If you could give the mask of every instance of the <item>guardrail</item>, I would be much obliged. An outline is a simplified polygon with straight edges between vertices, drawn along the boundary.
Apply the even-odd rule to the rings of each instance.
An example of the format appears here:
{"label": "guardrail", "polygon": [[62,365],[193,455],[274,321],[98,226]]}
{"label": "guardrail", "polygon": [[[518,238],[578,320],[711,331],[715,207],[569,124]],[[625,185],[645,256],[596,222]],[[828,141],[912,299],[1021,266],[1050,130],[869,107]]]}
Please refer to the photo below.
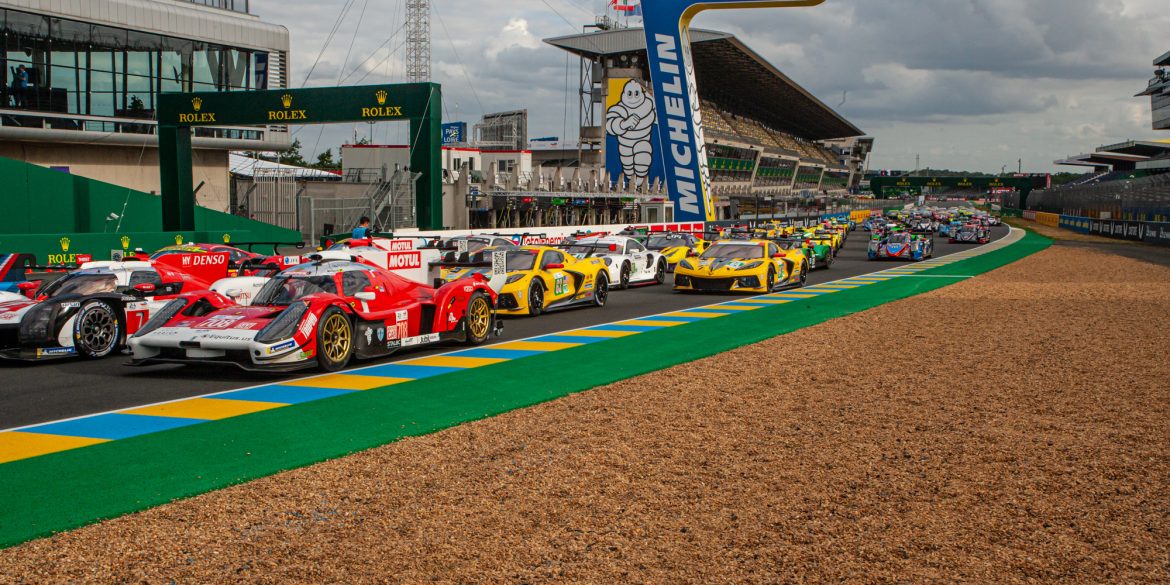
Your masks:
{"label": "guardrail", "polygon": [[1170,222],[1155,222],[1105,219],[1067,215],[1059,215],[1057,227],[1080,233],[1133,241],[1139,241],[1150,244],[1166,246],[1170,246]]}

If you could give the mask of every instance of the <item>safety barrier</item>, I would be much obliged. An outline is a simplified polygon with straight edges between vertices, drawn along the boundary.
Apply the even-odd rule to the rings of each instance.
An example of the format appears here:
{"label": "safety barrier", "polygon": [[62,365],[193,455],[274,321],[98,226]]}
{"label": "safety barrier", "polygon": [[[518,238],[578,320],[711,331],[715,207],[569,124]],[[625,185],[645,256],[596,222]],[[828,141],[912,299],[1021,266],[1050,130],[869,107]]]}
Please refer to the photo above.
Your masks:
{"label": "safety barrier", "polygon": [[1034,220],[1038,223],[1051,227],[1059,227],[1061,217],[1059,214],[1043,212],[1034,212]]}
{"label": "safety barrier", "polygon": [[1075,232],[1119,239],[1143,242],[1158,245],[1170,246],[1170,222],[1152,222],[1117,220],[1103,219],[1060,214],[1058,226]]}

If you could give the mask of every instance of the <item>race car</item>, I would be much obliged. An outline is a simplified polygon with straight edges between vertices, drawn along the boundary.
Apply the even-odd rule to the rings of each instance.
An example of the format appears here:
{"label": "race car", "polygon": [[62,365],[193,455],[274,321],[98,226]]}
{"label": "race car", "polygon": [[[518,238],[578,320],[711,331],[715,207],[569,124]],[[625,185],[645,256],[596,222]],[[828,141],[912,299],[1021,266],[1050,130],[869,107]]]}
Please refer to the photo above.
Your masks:
{"label": "race car", "polygon": [[589,258],[601,258],[610,272],[616,274],[612,287],[622,289],[641,284],[663,284],[667,270],[667,261],[661,253],[649,250],[635,238],[624,236],[583,237],[559,248],[578,260]]}
{"label": "race car", "polygon": [[941,223],[938,229],[938,235],[949,237],[961,227],[965,224],[961,221],[948,221],[950,222]]}
{"label": "race car", "polygon": [[819,268],[830,268],[834,260],[834,255],[831,246],[822,242],[792,237],[790,238],[777,238],[772,240],[783,250],[798,249],[803,253],[809,264],[810,271]]}
{"label": "race car", "polygon": [[226,253],[166,255],[152,262],[91,262],[51,282],[41,285],[31,298],[13,299],[0,303],[0,358],[31,361],[76,356],[98,358],[110,355],[124,346],[127,337],[140,329],[154,311],[182,292],[210,288],[216,280],[227,276],[228,257]]}
{"label": "race car", "polygon": [[701,254],[711,244],[707,241],[688,233],[665,232],[663,233],[653,233],[646,237],[645,244],[647,249],[661,253],[667,262],[667,270],[672,273],[680,261],[688,256]]}
{"label": "race car", "polygon": [[12,293],[22,296],[30,295],[40,283],[28,281],[29,267],[36,264],[35,257],[29,254],[5,254],[0,256],[0,292]]}
{"label": "race car", "polygon": [[870,242],[868,250],[868,260],[889,259],[897,259],[919,261],[933,257],[933,238],[925,234],[913,234],[902,231],[899,231],[873,237]]}
{"label": "race car", "polygon": [[990,242],[990,232],[984,227],[974,224],[965,224],[952,232],[949,239],[949,243],[974,244],[985,244]]}
{"label": "race car", "polygon": [[[576,258],[559,249],[541,246],[526,246],[519,249],[506,250],[506,264],[507,278],[499,294],[497,306],[500,314],[518,316],[536,316],[548,311],[583,306],[603,306],[607,303],[610,284],[610,272],[604,261],[596,257]],[[482,252],[486,255],[492,248]]]}
{"label": "race car", "polygon": [[843,241],[839,233],[819,228],[806,230],[802,235],[803,239],[813,242],[814,244],[827,245],[831,248],[834,256],[837,254],[843,245]]}
{"label": "race car", "polygon": [[680,262],[676,270],[673,290],[677,292],[701,291],[706,292],[756,292],[765,293],[788,287],[799,287],[805,284],[809,270],[809,264],[801,249],[783,250],[774,242],[765,240],[725,240],[714,242],[699,258],[689,258]]}
{"label": "race car", "polygon": [[497,296],[482,275],[448,283],[436,289],[365,263],[340,260],[318,260],[284,270],[267,282],[250,306],[239,306],[223,295],[210,291],[183,294],[163,307],[128,341],[133,352],[132,366],[159,363],[196,363],[231,364],[246,370],[288,371],[317,366],[328,372],[343,369],[352,358],[364,359],[385,356],[404,348],[453,341],[476,345],[501,332],[493,309]]}

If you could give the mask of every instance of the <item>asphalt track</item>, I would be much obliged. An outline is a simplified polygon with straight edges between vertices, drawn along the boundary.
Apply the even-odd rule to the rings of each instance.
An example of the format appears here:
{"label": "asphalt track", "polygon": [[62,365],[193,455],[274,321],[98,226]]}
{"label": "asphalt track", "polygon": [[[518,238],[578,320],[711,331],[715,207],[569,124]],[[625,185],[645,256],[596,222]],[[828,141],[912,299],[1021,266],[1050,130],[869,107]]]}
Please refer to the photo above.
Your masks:
{"label": "asphalt track", "polygon": [[[227,390],[296,377],[301,374],[278,376],[244,372],[231,367],[189,366],[164,365],[145,368],[125,367],[126,356],[115,356],[104,360],[86,361],[75,360],[26,365],[6,363],[0,366],[4,382],[0,387],[0,430],[16,427]],[[668,285],[643,287],[611,293],[607,307],[569,310],[547,314],[535,319],[507,319],[501,341],[508,341],[715,303],[725,299],[728,295],[695,295],[673,294]],[[866,258],[867,233],[857,229],[851,236],[831,268],[816,270],[809,277],[809,284],[817,284],[884,270],[896,266],[897,262],[870,262]],[[398,354],[384,360],[354,363],[361,366],[450,351],[451,346],[439,346],[428,350]],[[936,239],[935,258],[973,247],[947,244],[945,239]],[[1008,235],[1008,227],[993,230],[993,241]]]}

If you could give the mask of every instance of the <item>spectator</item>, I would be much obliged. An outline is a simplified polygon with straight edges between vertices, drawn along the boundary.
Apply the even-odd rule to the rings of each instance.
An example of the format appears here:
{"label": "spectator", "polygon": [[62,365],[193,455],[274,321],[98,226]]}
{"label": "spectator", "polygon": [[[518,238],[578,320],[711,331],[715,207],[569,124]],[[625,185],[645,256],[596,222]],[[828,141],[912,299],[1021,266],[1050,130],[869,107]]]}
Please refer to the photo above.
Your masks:
{"label": "spectator", "polygon": [[23,65],[19,65],[17,69],[13,82],[13,90],[15,107],[20,108],[27,107],[27,94],[29,86],[29,76],[28,71]]}
{"label": "spectator", "polygon": [[359,225],[352,231],[352,239],[364,239],[369,237],[370,233],[370,220],[367,216],[362,216],[359,221]]}

